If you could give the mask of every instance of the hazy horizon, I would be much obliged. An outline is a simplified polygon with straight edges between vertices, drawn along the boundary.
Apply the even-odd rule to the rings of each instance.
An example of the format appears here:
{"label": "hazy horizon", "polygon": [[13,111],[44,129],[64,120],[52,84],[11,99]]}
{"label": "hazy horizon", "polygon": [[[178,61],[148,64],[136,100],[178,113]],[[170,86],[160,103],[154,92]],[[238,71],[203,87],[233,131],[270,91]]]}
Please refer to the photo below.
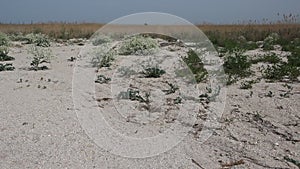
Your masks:
{"label": "hazy horizon", "polygon": [[86,1],[74,0],[70,1],[66,0],[61,1],[55,0],[50,1],[40,0],[28,0],[24,1],[10,0],[1,0],[0,15],[0,23],[44,23],[48,22],[87,23],[107,23],[123,16],[135,13],[148,12],[160,12],[172,14],[185,19],[194,24],[208,23],[219,24],[227,24],[247,22],[251,21],[264,22],[283,20],[283,14],[287,15],[291,14],[297,17],[298,22],[300,10],[299,11],[300,1],[298,0],[289,0],[285,1],[279,0],[225,0],[212,0],[208,1],[194,0],[187,2],[176,0],[169,1],[165,0],[142,1],[134,0],[113,0],[105,2],[97,0],[90,0]]}

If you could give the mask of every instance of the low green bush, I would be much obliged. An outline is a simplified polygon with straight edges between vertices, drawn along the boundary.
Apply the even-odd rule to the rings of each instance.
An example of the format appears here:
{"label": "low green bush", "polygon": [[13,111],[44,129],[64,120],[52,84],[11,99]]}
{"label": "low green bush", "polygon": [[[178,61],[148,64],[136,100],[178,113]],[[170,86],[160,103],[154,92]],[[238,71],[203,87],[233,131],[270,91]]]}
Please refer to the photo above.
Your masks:
{"label": "low green bush", "polygon": [[266,54],[258,58],[254,59],[253,59],[250,61],[254,64],[261,62],[275,64],[281,62],[281,58],[277,55],[274,53],[269,53],[267,54]]}
{"label": "low green bush", "polygon": [[281,80],[285,78],[287,78],[290,80],[297,80],[297,77],[300,76],[300,68],[296,66],[294,66],[290,64],[283,62],[284,63],[275,64],[270,66],[269,64],[266,69],[263,72],[263,77],[270,80]]}
{"label": "low green bush", "polygon": [[165,71],[161,69],[157,66],[154,67],[144,68],[144,71],[141,73],[147,78],[158,78],[162,76],[162,75],[166,73]]}
{"label": "low green bush", "polygon": [[244,55],[243,55],[241,51],[234,51],[234,52],[228,55],[225,59],[223,67],[225,72],[228,76],[228,80],[227,84],[231,84],[242,78],[249,77],[252,73],[250,69],[250,68],[252,64],[248,59],[248,56]]}
{"label": "low green bush", "polygon": [[8,63],[4,64],[0,63],[0,71],[13,71],[15,68],[12,63]]}
{"label": "low green bush", "polygon": [[98,35],[92,38],[92,44],[95,46],[101,45],[102,44],[111,42],[112,40],[110,37],[102,35]]}

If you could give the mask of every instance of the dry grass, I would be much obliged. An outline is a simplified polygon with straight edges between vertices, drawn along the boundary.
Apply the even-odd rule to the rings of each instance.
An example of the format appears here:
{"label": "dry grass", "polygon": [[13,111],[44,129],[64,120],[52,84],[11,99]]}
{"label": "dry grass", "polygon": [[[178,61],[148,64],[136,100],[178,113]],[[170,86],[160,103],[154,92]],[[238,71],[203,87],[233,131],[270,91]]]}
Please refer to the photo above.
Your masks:
{"label": "dry grass", "polygon": [[[243,25],[197,25],[213,42],[218,43],[215,41],[222,41],[222,39],[231,38],[236,38],[242,35],[248,40],[254,41],[263,40],[268,34],[273,33],[278,33],[283,39],[291,40],[295,38],[299,38],[300,32],[300,24],[270,24],[260,25],[247,24]],[[14,34],[21,33],[26,34],[34,32],[37,33],[43,33],[57,39],[82,38],[88,38],[96,31],[104,25],[102,24],[88,23],[76,24],[54,23],[41,23],[39,24],[0,24],[0,31],[9,34]]]}
{"label": "dry grass", "polygon": [[53,38],[60,39],[81,38],[87,38],[91,36],[94,32],[100,28],[101,28],[102,24],[84,23],[86,24],[76,24],[54,23],[41,23],[39,24],[0,24],[0,31],[9,34],[16,34],[20,33],[24,34],[33,33],[43,33],[48,35]]}

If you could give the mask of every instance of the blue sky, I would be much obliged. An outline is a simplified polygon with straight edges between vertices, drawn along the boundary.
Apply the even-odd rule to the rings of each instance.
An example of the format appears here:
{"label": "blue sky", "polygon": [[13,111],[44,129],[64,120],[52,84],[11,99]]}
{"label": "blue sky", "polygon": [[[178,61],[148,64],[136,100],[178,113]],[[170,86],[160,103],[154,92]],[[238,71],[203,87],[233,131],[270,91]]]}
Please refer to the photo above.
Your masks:
{"label": "blue sky", "polygon": [[[100,0],[0,0],[0,22],[9,23],[21,23],[40,22],[58,21],[75,22],[97,22],[106,23],[123,16],[134,13],[141,12],[161,12],[173,14],[188,20],[193,23],[200,23],[204,22],[217,23],[237,23],[238,21],[259,20],[266,18],[273,20],[281,19],[283,14],[300,14],[300,0],[185,0],[154,0],[150,1],[134,0],[112,0],[108,1]],[[277,12],[281,14],[280,18],[277,16]]]}

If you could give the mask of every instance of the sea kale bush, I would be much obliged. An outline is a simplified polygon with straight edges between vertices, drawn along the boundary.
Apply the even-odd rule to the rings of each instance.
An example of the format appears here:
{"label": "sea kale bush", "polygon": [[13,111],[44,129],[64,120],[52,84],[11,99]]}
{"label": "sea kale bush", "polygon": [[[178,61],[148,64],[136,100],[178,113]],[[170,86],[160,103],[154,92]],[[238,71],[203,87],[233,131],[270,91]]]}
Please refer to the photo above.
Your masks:
{"label": "sea kale bush", "polygon": [[0,63],[0,72],[3,71],[12,71],[16,68],[11,64],[13,63],[8,63],[4,64]]}
{"label": "sea kale bush", "polygon": [[103,75],[98,75],[96,81],[95,79],[95,83],[97,83],[104,84],[109,82],[110,80],[111,82],[111,78],[107,77]]}
{"label": "sea kale bush", "polygon": [[31,69],[36,71],[39,70],[43,70],[48,69],[48,67],[44,65],[42,65],[40,64],[46,63],[50,63],[52,57],[51,50],[35,46],[33,46],[27,51],[32,55],[33,55],[31,64]]}
{"label": "sea kale bush", "polygon": [[8,36],[4,33],[0,32],[0,46],[8,46],[9,44],[9,40]]}
{"label": "sea kale bush", "polygon": [[45,47],[50,47],[50,40],[48,36],[40,33],[36,34],[32,33],[27,35],[26,35],[24,39],[25,40],[27,44],[35,44],[36,46]]}
{"label": "sea kale bush", "polygon": [[10,56],[8,56],[9,51],[8,47],[4,46],[0,46],[0,61],[9,61],[14,60],[14,58]]}
{"label": "sea kale bush", "polygon": [[115,59],[116,51],[112,50],[108,50],[107,52],[106,48],[108,47],[101,47],[103,48],[99,48],[91,62],[94,67],[102,68],[103,67],[110,67],[112,63],[111,62]]}
{"label": "sea kale bush", "polygon": [[150,103],[150,98],[149,100],[150,94],[149,92],[146,92],[144,97],[141,95],[139,90],[129,88],[126,92],[120,92],[118,96],[118,99],[127,99],[133,101],[138,101],[144,103],[148,103],[146,104]]}
{"label": "sea kale bush", "polygon": [[119,54],[124,55],[147,55],[155,53],[155,52],[159,46],[158,42],[154,39],[149,37],[145,37],[140,35],[135,36],[131,37],[123,42],[119,50]]}
{"label": "sea kale bush", "polygon": [[263,45],[263,49],[266,50],[274,50],[274,44],[275,46],[278,42],[280,38],[278,34],[277,33],[273,33],[271,34],[264,39]]}
{"label": "sea kale bush", "polygon": [[147,78],[158,78],[162,76],[162,75],[166,73],[165,71],[161,69],[157,66],[153,67],[145,68],[143,72],[141,73]]}

